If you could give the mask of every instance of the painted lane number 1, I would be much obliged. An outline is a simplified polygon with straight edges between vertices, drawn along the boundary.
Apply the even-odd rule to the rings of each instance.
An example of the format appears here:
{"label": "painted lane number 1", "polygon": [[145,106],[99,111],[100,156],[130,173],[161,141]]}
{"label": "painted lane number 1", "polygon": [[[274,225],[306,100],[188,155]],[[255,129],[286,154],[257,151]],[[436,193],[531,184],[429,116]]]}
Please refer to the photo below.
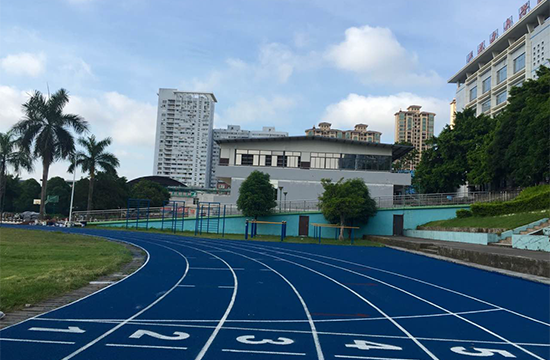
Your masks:
{"label": "painted lane number 1", "polygon": [[237,337],[237,341],[238,341],[244,344],[257,345],[267,344],[278,345],[289,345],[294,343],[294,340],[287,338],[282,337],[278,337],[276,340],[268,339],[255,340],[255,336],[253,335],[245,335]]}

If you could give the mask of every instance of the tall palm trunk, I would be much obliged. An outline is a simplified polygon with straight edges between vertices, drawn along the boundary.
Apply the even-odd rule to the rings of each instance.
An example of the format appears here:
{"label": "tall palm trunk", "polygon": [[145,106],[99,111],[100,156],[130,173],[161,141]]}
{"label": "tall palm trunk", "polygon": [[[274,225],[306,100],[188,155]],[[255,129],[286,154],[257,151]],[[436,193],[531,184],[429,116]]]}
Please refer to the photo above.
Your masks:
{"label": "tall palm trunk", "polygon": [[44,219],[45,211],[46,200],[47,190],[47,185],[49,170],[50,165],[50,161],[47,160],[49,159],[43,159],[43,164],[42,185],[41,193],[40,214],[39,216],[42,221]]}
{"label": "tall palm trunk", "polygon": [[88,195],[87,210],[87,215],[89,218],[91,210],[93,210],[93,196],[94,182],[95,176],[94,172],[95,172],[92,168],[92,170],[90,173],[90,178]]}

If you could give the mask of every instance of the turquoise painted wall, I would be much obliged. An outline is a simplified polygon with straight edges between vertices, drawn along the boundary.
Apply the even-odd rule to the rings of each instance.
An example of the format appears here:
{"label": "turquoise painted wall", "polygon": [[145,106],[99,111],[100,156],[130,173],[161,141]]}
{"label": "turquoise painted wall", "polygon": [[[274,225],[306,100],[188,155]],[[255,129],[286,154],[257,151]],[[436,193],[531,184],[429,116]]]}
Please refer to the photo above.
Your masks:
{"label": "turquoise painted wall", "polygon": [[550,237],[543,235],[512,235],[512,246],[513,248],[533,250],[550,252]]}
{"label": "turquoise painted wall", "polygon": [[[430,221],[443,220],[454,218],[458,209],[470,208],[467,205],[447,207],[449,206],[395,209],[380,209],[375,216],[369,219],[368,224],[360,227],[362,228],[354,232],[354,237],[360,237],[364,235],[393,235],[393,215],[404,215],[404,229],[416,229],[417,226],[424,224]],[[283,214],[264,217],[258,220],[276,222],[287,221],[287,236],[298,236],[299,224],[300,215],[309,216],[309,236],[313,238],[313,223],[328,224],[328,222],[321,213],[310,213],[299,214]],[[231,234],[244,234],[245,222],[247,218],[240,216],[232,216],[225,219],[225,232]],[[276,225],[258,224],[258,234],[273,235],[280,235],[281,225]],[[195,231],[195,219],[186,219],[183,224],[185,231]],[[335,230],[324,228],[322,231],[322,238],[334,238]],[[100,224],[100,226],[107,226],[124,227],[126,222],[114,222],[110,223]],[[149,221],[149,227],[161,229],[161,222],[156,220]],[[216,232],[217,223],[217,219],[210,220],[210,232]],[[170,228],[171,224],[165,220],[164,228]],[[203,218],[203,231],[206,232],[206,220]],[[178,231],[181,231],[182,224],[181,221],[177,224]],[[220,221],[220,234],[223,224],[222,219]],[[140,227],[145,227],[145,223],[140,222]],[[135,222],[130,224],[131,227],[135,227]]]}
{"label": "turquoise painted wall", "polygon": [[487,245],[491,243],[499,241],[500,238],[498,234],[490,233],[477,233],[463,232],[441,231],[417,230],[405,230],[405,236],[426,239],[457,242],[476,244]]}

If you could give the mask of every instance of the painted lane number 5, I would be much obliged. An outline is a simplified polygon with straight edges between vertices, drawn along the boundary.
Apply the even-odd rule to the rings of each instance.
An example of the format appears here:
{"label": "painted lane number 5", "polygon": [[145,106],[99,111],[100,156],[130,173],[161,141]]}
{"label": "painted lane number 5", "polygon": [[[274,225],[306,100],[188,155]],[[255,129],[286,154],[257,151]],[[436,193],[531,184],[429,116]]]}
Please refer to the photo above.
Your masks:
{"label": "painted lane number 5", "polygon": [[451,347],[451,351],[461,355],[466,355],[474,357],[489,357],[493,356],[497,354],[502,356],[506,358],[515,358],[517,357],[507,351],[495,349],[473,348],[474,352],[470,352],[464,347]]}
{"label": "painted lane number 5", "polygon": [[289,345],[294,343],[294,340],[287,338],[282,337],[278,337],[276,340],[268,339],[255,340],[255,336],[253,335],[245,335],[237,337],[237,341],[238,341],[244,344],[257,345],[265,344],[280,345]]}
{"label": "painted lane number 5", "polygon": [[397,346],[378,343],[366,341],[364,340],[354,340],[354,344],[346,344],[345,346],[349,348],[356,348],[360,350],[402,350],[402,348]]}

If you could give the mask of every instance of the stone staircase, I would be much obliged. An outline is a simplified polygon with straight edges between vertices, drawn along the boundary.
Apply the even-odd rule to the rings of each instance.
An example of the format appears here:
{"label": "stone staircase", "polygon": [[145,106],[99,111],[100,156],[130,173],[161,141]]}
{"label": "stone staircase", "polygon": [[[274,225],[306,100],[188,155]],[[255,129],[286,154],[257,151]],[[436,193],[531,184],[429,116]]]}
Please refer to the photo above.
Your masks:
{"label": "stone staircase", "polygon": [[[518,233],[518,234],[523,235],[528,234],[541,229],[548,227],[550,227],[550,220],[547,220],[547,221],[535,226],[528,227],[528,228]],[[509,236],[495,243],[492,243],[489,245],[496,246],[512,247],[512,236]]]}

